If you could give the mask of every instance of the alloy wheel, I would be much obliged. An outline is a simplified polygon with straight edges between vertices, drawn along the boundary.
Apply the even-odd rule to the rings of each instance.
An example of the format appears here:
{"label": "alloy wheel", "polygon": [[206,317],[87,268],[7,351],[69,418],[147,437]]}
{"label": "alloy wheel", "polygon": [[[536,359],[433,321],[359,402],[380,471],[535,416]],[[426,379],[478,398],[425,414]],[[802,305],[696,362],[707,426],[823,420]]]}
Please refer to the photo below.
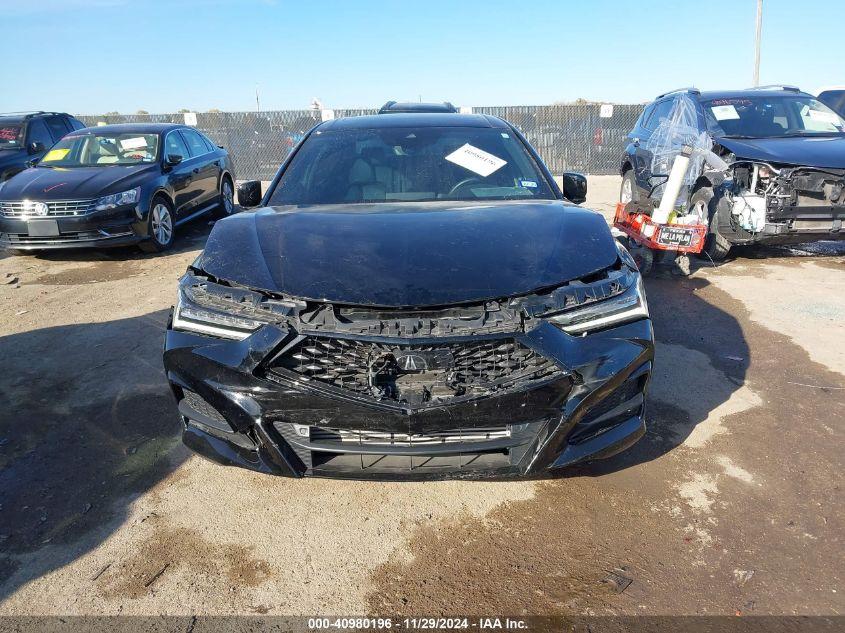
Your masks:
{"label": "alloy wheel", "polygon": [[224,210],[226,215],[231,215],[234,211],[234,194],[231,183],[227,180],[224,180],[222,187],[222,194]]}
{"label": "alloy wheel", "polygon": [[158,203],[153,207],[152,216],[151,228],[158,243],[164,245],[168,244],[171,239],[173,230],[171,214],[166,205],[162,203]]}

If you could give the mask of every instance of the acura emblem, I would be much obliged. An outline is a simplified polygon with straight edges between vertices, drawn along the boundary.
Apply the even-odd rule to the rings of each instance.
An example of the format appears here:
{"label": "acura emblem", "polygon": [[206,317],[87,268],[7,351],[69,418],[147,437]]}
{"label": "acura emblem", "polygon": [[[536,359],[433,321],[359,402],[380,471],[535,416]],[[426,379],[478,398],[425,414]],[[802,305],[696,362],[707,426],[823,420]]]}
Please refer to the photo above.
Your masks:
{"label": "acura emblem", "polygon": [[403,354],[396,356],[396,362],[400,369],[404,371],[423,371],[427,369],[427,362],[422,356],[414,354]]}

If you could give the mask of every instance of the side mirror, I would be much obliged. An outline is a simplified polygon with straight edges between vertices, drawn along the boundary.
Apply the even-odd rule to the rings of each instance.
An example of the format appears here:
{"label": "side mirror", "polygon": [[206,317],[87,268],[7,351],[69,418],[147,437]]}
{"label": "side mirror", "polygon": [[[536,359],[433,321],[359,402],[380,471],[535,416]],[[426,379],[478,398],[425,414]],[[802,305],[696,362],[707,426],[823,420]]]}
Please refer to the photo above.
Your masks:
{"label": "side mirror", "polygon": [[239,205],[246,208],[255,207],[260,205],[262,199],[261,182],[257,180],[250,181],[247,181],[239,185],[237,191],[237,196]]}
{"label": "side mirror", "polygon": [[565,198],[576,204],[580,204],[586,201],[587,187],[587,179],[585,175],[575,172],[564,172],[562,176],[562,189]]}
{"label": "side mirror", "polygon": [[176,154],[168,154],[166,158],[166,164],[169,166],[175,166],[183,161],[183,156]]}
{"label": "side mirror", "polygon": [[36,141],[31,143],[28,148],[28,154],[37,154],[45,152],[46,150],[44,143]]}

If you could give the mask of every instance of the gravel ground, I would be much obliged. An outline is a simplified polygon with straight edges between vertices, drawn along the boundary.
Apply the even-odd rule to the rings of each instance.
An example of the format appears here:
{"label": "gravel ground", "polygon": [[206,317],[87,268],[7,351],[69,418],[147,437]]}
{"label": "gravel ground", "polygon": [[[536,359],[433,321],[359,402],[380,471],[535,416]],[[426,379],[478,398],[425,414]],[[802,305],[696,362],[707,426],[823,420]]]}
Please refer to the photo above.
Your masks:
{"label": "gravel ground", "polygon": [[[658,344],[646,437],[627,453],[544,482],[380,483],[283,479],[224,468],[193,456],[179,444],[179,422],[161,367],[162,336],[178,278],[203,245],[209,226],[202,220],[182,231],[176,251],[156,257],[131,250],[68,252],[0,259],[0,614],[567,614],[842,614],[845,606],[841,559],[843,548],[842,440],[845,415],[845,248],[747,249],[723,266],[698,268],[688,280],[649,278],[647,288]],[[619,178],[591,178],[588,206],[612,213]],[[634,580],[622,594],[601,580],[614,568]]]}

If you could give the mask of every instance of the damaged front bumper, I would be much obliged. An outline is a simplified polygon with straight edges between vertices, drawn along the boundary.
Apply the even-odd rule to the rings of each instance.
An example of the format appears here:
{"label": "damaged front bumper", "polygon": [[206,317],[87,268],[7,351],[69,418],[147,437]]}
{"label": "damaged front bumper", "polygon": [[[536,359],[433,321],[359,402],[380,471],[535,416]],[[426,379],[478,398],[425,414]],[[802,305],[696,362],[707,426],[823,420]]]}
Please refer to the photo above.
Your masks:
{"label": "damaged front bumper", "polygon": [[778,244],[803,242],[813,240],[845,240],[843,225],[845,218],[845,170],[810,167],[776,166],[761,162],[739,160],[732,164],[728,179],[721,186],[722,196],[719,202],[719,230],[735,244],[765,243]]}
{"label": "damaged front bumper", "polygon": [[[582,336],[569,335],[547,321],[524,333],[495,333],[448,340],[454,353],[463,345],[516,346],[552,363],[556,369],[536,380],[512,383],[494,393],[413,404],[374,397],[293,372],[278,363],[279,354],[302,336],[279,325],[265,325],[243,340],[227,340],[167,328],[164,363],[182,417],[184,442],[193,450],[214,461],[279,475],[390,479],[487,478],[542,477],[572,464],[613,455],[634,443],[645,432],[644,399],[653,361],[653,334],[650,320],[643,319]],[[409,347],[405,338],[356,336],[357,344],[391,346],[401,343],[410,351],[444,349],[445,339],[418,338]]]}

